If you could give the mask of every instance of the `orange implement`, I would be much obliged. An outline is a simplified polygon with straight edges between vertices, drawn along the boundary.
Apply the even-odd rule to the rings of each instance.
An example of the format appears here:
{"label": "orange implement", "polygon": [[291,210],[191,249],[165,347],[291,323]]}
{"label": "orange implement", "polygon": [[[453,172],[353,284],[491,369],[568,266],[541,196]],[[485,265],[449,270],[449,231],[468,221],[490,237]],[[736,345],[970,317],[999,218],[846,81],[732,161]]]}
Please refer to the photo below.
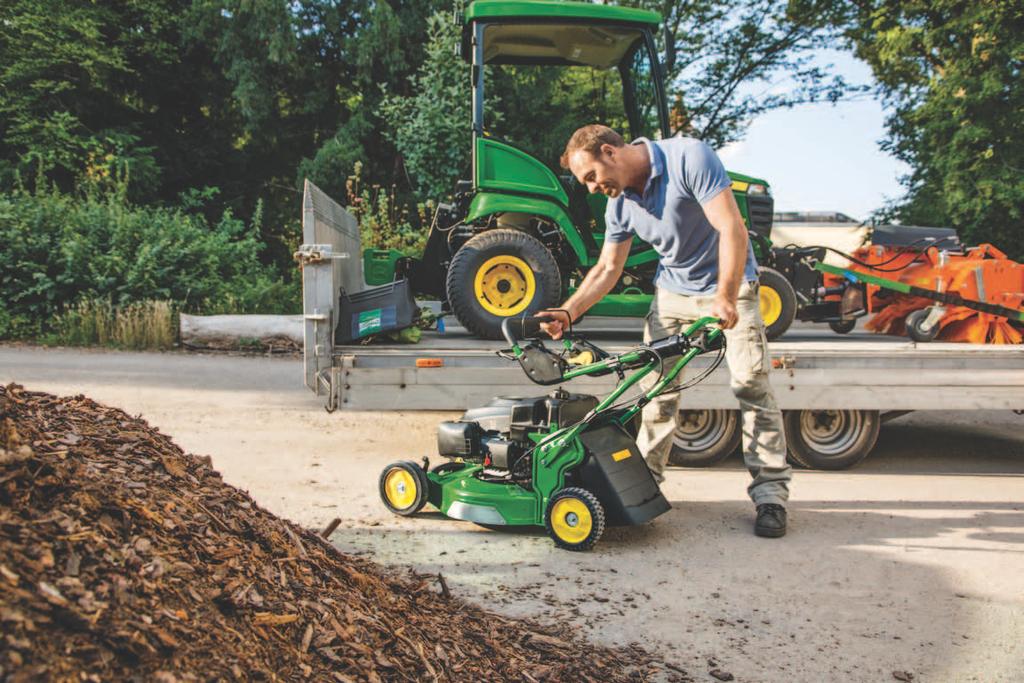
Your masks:
{"label": "orange implement", "polygon": [[[962,254],[945,252],[933,247],[924,251],[900,252],[897,248],[874,245],[861,248],[853,256],[876,269],[851,262],[847,269],[877,279],[886,278],[900,287],[865,282],[865,309],[875,315],[867,324],[868,329],[882,333],[907,334],[908,317],[916,311],[928,309],[929,327],[938,326],[933,338],[944,341],[977,343],[1014,344],[1023,342],[1024,265],[1007,258],[1005,254],[990,244],[983,244]],[[842,275],[826,273],[825,286],[844,284]],[[910,324],[921,321],[925,316],[920,314],[911,318]]]}

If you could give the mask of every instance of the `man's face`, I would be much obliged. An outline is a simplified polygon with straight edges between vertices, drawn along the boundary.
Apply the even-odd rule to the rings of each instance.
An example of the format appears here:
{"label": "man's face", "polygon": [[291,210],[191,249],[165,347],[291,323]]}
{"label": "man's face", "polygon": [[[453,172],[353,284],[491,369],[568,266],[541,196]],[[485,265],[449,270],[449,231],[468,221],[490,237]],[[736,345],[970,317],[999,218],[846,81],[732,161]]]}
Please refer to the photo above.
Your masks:
{"label": "man's face", "polygon": [[586,186],[590,193],[602,193],[611,198],[615,198],[621,194],[624,188],[624,170],[619,157],[619,149],[611,145],[605,144],[596,156],[584,150],[577,150],[569,155],[569,169],[581,184]]}

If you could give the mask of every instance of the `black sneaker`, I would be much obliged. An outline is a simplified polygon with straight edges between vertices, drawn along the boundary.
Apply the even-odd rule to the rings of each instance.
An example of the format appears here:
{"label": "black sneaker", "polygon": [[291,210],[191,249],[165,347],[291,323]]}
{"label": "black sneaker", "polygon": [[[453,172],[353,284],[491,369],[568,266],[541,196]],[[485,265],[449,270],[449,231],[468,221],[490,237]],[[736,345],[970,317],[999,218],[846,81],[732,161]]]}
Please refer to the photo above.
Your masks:
{"label": "black sneaker", "polygon": [[765,503],[756,506],[757,514],[755,528],[755,534],[762,537],[766,537],[775,538],[785,536],[787,528],[787,513],[785,507],[779,504]]}

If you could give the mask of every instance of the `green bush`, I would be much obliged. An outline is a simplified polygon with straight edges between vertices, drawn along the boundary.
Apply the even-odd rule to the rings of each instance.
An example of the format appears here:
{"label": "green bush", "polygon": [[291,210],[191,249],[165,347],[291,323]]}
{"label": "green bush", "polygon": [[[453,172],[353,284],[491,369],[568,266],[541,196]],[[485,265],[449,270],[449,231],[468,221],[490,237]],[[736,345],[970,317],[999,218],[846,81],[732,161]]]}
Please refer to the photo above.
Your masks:
{"label": "green bush", "polygon": [[212,225],[204,216],[177,209],[132,206],[119,194],[76,196],[50,191],[32,193],[16,189],[0,197],[0,338],[34,337],[56,330],[57,318],[84,300],[105,302],[117,308],[144,301],[168,301],[188,312],[203,313],[294,312],[300,305],[298,278],[286,278],[258,258],[264,245],[259,238],[259,209],[252,225],[247,226],[227,212]]}

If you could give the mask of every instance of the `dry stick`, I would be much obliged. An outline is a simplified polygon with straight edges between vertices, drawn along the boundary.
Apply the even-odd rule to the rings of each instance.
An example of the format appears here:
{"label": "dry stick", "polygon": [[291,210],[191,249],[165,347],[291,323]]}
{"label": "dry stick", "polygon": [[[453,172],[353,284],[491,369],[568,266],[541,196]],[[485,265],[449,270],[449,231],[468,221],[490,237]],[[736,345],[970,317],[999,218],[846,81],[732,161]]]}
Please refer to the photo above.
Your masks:
{"label": "dry stick", "polygon": [[446,598],[451,598],[451,593],[445,579],[444,579],[443,575],[439,572],[437,576],[439,582],[442,590],[442,595]]}
{"label": "dry stick", "polygon": [[335,530],[337,529],[341,522],[341,518],[334,518],[320,533],[321,537],[328,539]]}
{"label": "dry stick", "polygon": [[405,636],[395,633],[395,636],[408,646],[414,653],[418,655],[422,663],[433,679],[435,683],[438,681],[438,675],[421,649],[417,648],[416,645]]}
{"label": "dry stick", "polygon": [[203,510],[223,531],[230,532],[231,530],[225,523],[198,500],[194,500],[197,506]]}

